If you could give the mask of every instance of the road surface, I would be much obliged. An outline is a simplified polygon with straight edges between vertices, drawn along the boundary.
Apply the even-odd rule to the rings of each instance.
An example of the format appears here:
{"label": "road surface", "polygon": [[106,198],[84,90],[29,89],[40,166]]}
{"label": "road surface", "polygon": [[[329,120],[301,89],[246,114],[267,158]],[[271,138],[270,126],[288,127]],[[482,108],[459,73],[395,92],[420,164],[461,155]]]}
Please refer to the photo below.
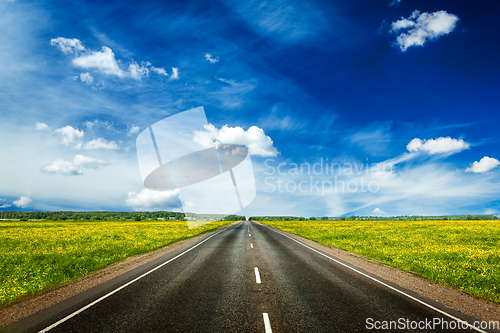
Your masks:
{"label": "road surface", "polygon": [[[246,221],[206,236],[195,243],[179,249],[128,273],[0,330],[0,332],[235,332],[380,332],[384,321],[394,321],[400,325],[408,325],[401,331],[436,332],[457,331],[427,328],[412,330],[406,327],[437,318],[451,322],[452,318],[440,311],[469,320],[472,324],[473,319],[453,312],[438,304],[420,297],[311,248],[269,227]],[[469,328],[459,332],[478,332]]]}

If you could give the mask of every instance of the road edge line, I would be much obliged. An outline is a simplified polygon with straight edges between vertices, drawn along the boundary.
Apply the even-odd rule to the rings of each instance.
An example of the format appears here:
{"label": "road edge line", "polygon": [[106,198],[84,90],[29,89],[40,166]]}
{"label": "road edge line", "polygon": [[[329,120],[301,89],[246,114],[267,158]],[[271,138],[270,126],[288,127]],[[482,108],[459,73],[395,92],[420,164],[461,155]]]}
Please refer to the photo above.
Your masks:
{"label": "road edge line", "polygon": [[468,327],[476,331],[483,333],[488,333],[480,329],[471,324],[467,321],[456,317],[421,300],[404,292],[381,281],[346,264],[325,254],[320,251],[289,236],[284,233],[266,225],[260,224],[266,227],[270,230],[282,235],[313,251],[343,266],[384,286],[405,296],[435,311],[447,316],[452,319],[457,321],[466,323]]}
{"label": "road edge line", "polygon": [[190,248],[174,257],[143,274],[129,282],[117,288],[105,295],[77,310],[56,322],[42,330],[37,333],[45,333],[58,326],[66,321],[88,309],[98,303],[130,285],[146,276],[160,268],[192,250],[210,239],[215,236],[229,229],[230,228],[225,228],[212,235]]}

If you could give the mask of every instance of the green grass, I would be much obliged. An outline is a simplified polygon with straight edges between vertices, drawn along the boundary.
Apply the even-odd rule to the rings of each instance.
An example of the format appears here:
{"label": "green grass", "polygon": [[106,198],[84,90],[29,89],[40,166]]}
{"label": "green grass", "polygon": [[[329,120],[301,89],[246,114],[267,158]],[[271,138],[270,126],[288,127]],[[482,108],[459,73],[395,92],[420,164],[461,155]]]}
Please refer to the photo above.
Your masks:
{"label": "green grass", "polygon": [[69,283],[76,278],[89,272],[97,270],[115,262],[120,261],[128,257],[152,251],[170,244],[202,234],[206,232],[213,231],[222,226],[233,222],[228,221],[211,223],[192,229],[188,229],[186,222],[141,221],[137,222],[0,222],[0,305],[11,303],[20,297],[34,293],[53,285]]}
{"label": "green grass", "polygon": [[413,272],[420,276],[436,282],[453,287],[480,298],[500,304],[500,221],[268,221],[262,223],[312,240],[322,244],[332,246],[384,262],[389,265]]}

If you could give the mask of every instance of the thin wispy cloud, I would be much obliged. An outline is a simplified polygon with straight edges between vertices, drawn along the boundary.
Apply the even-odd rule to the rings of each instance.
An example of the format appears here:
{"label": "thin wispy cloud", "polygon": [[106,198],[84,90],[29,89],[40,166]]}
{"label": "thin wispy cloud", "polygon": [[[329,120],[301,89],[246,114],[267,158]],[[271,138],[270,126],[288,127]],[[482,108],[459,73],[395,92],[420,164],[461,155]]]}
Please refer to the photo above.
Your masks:
{"label": "thin wispy cloud", "polygon": [[115,150],[119,149],[119,148],[118,144],[114,141],[109,141],[103,138],[98,138],[92,140],[88,142],[83,145],[83,149],[88,150],[102,149]]}
{"label": "thin wispy cloud", "polygon": [[327,22],[323,15],[321,8],[316,7],[317,5],[313,3],[304,1],[284,0],[273,1],[251,0],[244,3],[236,0],[226,0],[227,4],[236,11],[243,20],[258,33],[278,40],[284,43],[298,43],[313,39],[318,36],[327,29]]}

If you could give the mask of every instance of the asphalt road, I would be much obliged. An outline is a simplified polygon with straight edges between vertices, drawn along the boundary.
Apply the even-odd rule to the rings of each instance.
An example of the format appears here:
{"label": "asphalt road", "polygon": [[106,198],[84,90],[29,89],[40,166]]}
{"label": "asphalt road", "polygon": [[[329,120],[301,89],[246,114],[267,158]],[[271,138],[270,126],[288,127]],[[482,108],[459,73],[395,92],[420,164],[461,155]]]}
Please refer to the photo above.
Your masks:
{"label": "asphalt road", "polygon": [[[243,222],[202,238],[196,243],[172,252],[148,264],[5,328],[1,332],[223,332],[378,332],[395,330],[368,329],[367,320],[380,321],[395,321],[401,325],[401,319],[406,325],[436,318],[452,322],[451,318],[410,297],[415,298],[463,319],[474,320],[453,312],[440,305],[363,272],[312,249],[270,228],[254,222]],[[433,329],[405,329],[396,331],[444,332],[448,330]],[[464,329],[459,332],[478,332],[470,329]]]}

